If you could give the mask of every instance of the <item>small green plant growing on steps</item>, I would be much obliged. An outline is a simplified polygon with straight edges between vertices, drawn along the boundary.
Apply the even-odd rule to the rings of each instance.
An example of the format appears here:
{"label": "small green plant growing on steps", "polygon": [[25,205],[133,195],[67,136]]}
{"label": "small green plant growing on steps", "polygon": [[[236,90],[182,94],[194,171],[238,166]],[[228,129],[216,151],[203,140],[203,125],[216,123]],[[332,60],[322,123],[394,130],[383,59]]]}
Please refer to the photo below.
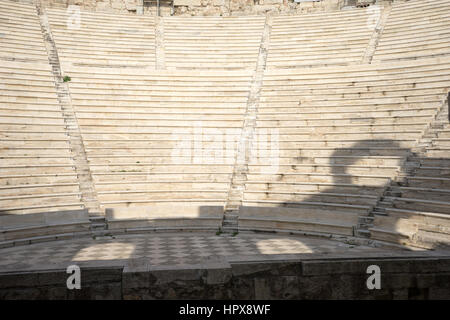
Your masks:
{"label": "small green plant growing on steps", "polygon": [[216,233],[217,236],[220,236],[222,234],[222,230],[220,227],[219,229]]}
{"label": "small green plant growing on steps", "polygon": [[67,82],[71,81],[71,78],[70,77],[66,75],[66,76],[63,77],[63,82]]}
{"label": "small green plant growing on steps", "polygon": [[236,237],[234,236],[238,235],[238,232],[233,232],[232,235],[232,237]]}

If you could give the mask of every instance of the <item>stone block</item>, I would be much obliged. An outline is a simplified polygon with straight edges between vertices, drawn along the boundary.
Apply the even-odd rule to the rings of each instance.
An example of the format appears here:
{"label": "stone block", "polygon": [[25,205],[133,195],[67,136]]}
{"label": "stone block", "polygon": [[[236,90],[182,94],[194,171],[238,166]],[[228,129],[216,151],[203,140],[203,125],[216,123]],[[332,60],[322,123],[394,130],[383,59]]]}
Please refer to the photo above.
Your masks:
{"label": "stone block", "polygon": [[312,299],[332,299],[332,291],[331,284],[329,276],[315,276],[313,277],[298,277],[299,296],[300,295],[299,299],[311,300]]}
{"label": "stone block", "polygon": [[174,0],[174,6],[201,6],[201,0]]}
{"label": "stone block", "polygon": [[256,291],[255,286],[255,282],[253,278],[247,277],[240,277],[238,278],[233,278],[231,284],[230,289],[232,297],[232,299],[243,300],[247,300],[256,299],[255,294]]}
{"label": "stone block", "polygon": [[39,284],[39,273],[25,273],[19,272],[17,273],[5,273],[0,275],[0,289],[17,288],[25,288],[34,287]]}
{"label": "stone block", "polygon": [[67,285],[66,284],[67,279],[70,275],[66,273],[64,269],[59,271],[54,271],[42,272],[38,274],[38,285],[41,286],[64,287],[63,288]]}
{"label": "stone block", "polygon": [[381,271],[381,288],[394,289],[404,289],[409,288],[416,285],[417,280],[415,274],[405,273],[390,273],[386,274]]}
{"label": "stone block", "polygon": [[109,11],[111,11],[111,8],[109,2],[97,2],[96,5],[96,11],[104,12]]}
{"label": "stone block", "polygon": [[418,288],[414,287],[408,289],[408,300],[427,300],[429,295],[429,289],[427,288]]}
{"label": "stone block", "polygon": [[265,300],[269,299],[270,295],[270,289],[265,278],[254,278],[255,298],[255,299],[260,300]]}
{"label": "stone block", "polygon": [[212,0],[211,4],[214,6],[225,6],[226,2],[225,4],[225,0]]}
{"label": "stone block", "polygon": [[207,285],[224,284],[230,281],[232,276],[231,267],[228,263],[217,263],[213,264],[209,264],[205,265],[206,271],[203,277],[203,280]]}
{"label": "stone block", "polygon": [[97,283],[103,283],[122,282],[122,267],[114,267],[106,268],[102,267],[98,268],[85,268],[81,267],[81,279],[82,285],[88,283],[86,284]]}
{"label": "stone block", "polygon": [[329,12],[339,10],[340,8],[340,1],[338,0],[324,0],[323,3],[323,5],[325,9],[325,11]]}
{"label": "stone block", "polygon": [[441,272],[443,273],[437,273],[419,274],[417,277],[417,287],[420,288],[441,287],[440,288],[450,289],[450,273],[446,272]]}
{"label": "stone block", "polygon": [[265,263],[251,264],[245,263],[247,264],[233,264],[232,266],[232,270],[233,276],[243,276],[260,273],[269,272],[270,272],[271,269],[273,265]]}
{"label": "stone block", "polygon": [[99,300],[120,300],[122,297],[122,288],[121,283],[110,283],[103,285],[99,285],[93,286],[90,290],[91,295],[90,299]]}
{"label": "stone block", "polygon": [[148,288],[150,282],[149,265],[147,261],[143,260],[138,262],[134,261],[130,261],[127,266],[126,265],[123,272],[122,281],[122,285],[124,289]]}
{"label": "stone block", "polygon": [[[299,299],[300,295],[298,283],[298,277],[294,276],[281,276],[279,277],[269,277],[266,281],[269,287],[269,295],[268,299]],[[257,293],[257,288],[255,284],[255,297]]]}
{"label": "stone block", "polygon": [[42,291],[37,288],[27,288],[25,289],[0,289],[0,300],[30,300],[45,299],[47,295],[44,295]]}
{"label": "stone block", "polygon": [[223,206],[205,206],[191,205],[169,204],[156,204],[152,206],[146,206],[135,208],[108,208],[106,211],[106,216],[108,220],[113,219],[117,220],[122,219],[162,219],[160,220],[178,218],[220,218],[223,213]]}
{"label": "stone block", "polygon": [[393,260],[383,259],[366,259],[346,261],[307,261],[303,262],[302,269],[304,275],[312,275],[335,274],[339,273],[344,274],[357,274],[366,273],[367,267],[370,265],[378,265],[380,268],[382,273],[414,273],[442,271],[449,270],[450,268],[448,259],[426,258],[428,259],[397,259]]}
{"label": "stone block", "polygon": [[395,300],[407,300],[408,298],[408,290],[406,289],[396,289],[398,290],[393,290],[392,294],[392,298]]}

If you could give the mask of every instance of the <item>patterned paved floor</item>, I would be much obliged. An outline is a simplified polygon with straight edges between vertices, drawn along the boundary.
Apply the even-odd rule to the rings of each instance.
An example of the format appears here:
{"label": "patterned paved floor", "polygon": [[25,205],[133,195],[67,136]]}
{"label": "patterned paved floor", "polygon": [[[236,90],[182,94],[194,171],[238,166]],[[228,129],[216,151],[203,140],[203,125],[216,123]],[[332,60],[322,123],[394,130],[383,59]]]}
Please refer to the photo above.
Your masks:
{"label": "patterned paved floor", "polygon": [[157,234],[117,236],[113,239],[104,239],[94,240],[89,238],[41,243],[19,247],[0,249],[0,268],[22,267],[26,268],[43,264],[54,264],[78,261],[148,258],[151,265],[197,264],[216,256],[233,256],[237,255],[250,256],[257,254],[268,254],[329,253],[339,253],[358,252],[365,253],[377,250],[376,248],[364,246],[351,245],[327,239],[318,238],[272,235],[263,235],[241,234],[234,237],[221,237],[214,234],[180,233],[172,234]]}

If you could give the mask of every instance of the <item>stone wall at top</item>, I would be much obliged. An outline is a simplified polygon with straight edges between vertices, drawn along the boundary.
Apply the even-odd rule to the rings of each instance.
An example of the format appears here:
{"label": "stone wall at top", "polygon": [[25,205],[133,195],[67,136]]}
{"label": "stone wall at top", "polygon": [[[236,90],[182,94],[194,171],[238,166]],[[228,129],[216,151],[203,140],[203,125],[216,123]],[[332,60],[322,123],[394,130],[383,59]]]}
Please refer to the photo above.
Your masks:
{"label": "stone wall at top", "polygon": [[[297,3],[292,0],[173,0],[173,7],[172,0],[160,0],[160,14],[163,16],[173,15],[192,16],[227,16],[250,15],[277,14],[297,14],[319,12],[330,12],[339,10],[345,6],[353,5],[359,2],[364,3],[371,3],[395,0],[321,0],[302,2]],[[71,5],[79,6],[83,10],[102,12],[130,14],[138,14],[143,0],[41,0],[43,6],[53,8],[66,8]],[[150,15],[156,15],[156,0],[150,2],[146,2],[143,9],[143,14]]]}
{"label": "stone wall at top", "polygon": [[347,0],[326,0],[310,2],[303,2],[297,3],[292,0],[174,0],[175,8],[174,15],[190,15],[194,16],[199,15],[209,16],[250,15],[257,15],[270,13],[281,14],[310,13],[311,12],[327,12],[339,10]]}

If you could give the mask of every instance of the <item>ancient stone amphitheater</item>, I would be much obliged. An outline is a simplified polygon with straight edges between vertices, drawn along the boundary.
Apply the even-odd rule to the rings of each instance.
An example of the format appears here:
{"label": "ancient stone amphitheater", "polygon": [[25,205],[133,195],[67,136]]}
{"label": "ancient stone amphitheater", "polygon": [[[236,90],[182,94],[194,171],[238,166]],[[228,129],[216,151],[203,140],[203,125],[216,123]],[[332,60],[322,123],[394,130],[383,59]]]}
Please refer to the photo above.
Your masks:
{"label": "ancient stone amphitheater", "polygon": [[[450,299],[450,129],[447,97],[450,87],[450,0],[414,0],[324,13],[214,17],[159,16],[104,13],[41,7],[41,3],[22,3],[0,0],[0,299],[46,298],[131,299],[151,298],[298,299],[331,298]],[[81,290],[66,288],[67,266],[81,267]],[[381,290],[366,287],[367,269],[372,264],[381,268]]]}

